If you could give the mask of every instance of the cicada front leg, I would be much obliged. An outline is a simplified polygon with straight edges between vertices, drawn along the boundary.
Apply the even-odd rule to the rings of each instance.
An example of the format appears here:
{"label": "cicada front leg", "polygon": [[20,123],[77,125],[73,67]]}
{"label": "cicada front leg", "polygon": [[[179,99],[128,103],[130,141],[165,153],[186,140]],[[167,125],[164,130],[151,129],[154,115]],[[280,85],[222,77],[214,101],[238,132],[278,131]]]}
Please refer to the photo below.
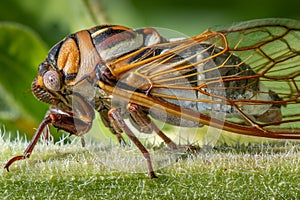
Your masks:
{"label": "cicada front leg", "polygon": [[36,144],[44,130],[47,131],[49,125],[52,125],[59,130],[63,130],[73,135],[80,136],[82,143],[84,146],[83,135],[89,131],[92,125],[92,122],[94,118],[94,112],[91,106],[83,101],[79,96],[74,96],[73,102],[77,109],[70,111],[66,111],[56,107],[51,107],[43,120],[40,124],[33,138],[28,146],[22,155],[14,157],[7,162],[5,166],[5,170],[9,171],[9,167],[16,161],[24,159],[29,158]]}
{"label": "cicada front leg", "polygon": [[74,134],[77,135],[78,128],[79,130],[80,128],[82,132],[86,132],[90,127],[90,123],[85,122],[77,118],[73,118],[73,116],[68,114],[64,114],[58,113],[58,109],[54,108],[51,108],[44,119],[40,124],[33,138],[28,146],[22,155],[14,157],[7,162],[5,166],[5,168],[8,172],[11,165],[11,164],[18,160],[29,158],[36,144],[44,130],[47,129],[48,125],[52,124],[56,128],[64,130],[70,133],[70,134]]}
{"label": "cicada front leg", "polygon": [[24,152],[23,155],[17,156],[14,157],[9,160],[6,164],[4,168],[8,171],[9,171],[9,169],[10,165],[16,161],[24,159],[29,158],[37,142],[45,128],[52,120],[50,116],[46,116],[39,126],[34,136],[34,137],[31,141],[27,148]]}

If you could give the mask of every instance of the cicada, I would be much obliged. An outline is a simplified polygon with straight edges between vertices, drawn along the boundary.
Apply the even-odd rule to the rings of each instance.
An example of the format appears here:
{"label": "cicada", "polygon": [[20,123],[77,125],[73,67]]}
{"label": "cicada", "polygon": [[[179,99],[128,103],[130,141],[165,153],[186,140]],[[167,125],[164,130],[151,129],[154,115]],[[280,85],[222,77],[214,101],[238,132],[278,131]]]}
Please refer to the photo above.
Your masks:
{"label": "cicada", "polygon": [[148,151],[129,126],[134,127],[140,132],[147,133],[155,132],[170,148],[179,148],[176,144],[156,126],[152,119],[156,119],[172,125],[184,127],[200,127],[205,125],[245,135],[284,139],[300,139],[300,30],[300,22],[286,19],[264,19],[235,24],[226,29],[208,30],[197,36],[181,38],[167,38],[154,28],[132,29],[117,25],[103,25],[69,35],[52,48],[44,62],[39,65],[37,77],[32,84],[32,91],[36,98],[51,105],[43,120],[37,129],[34,137],[23,155],[12,158],[4,167],[8,170],[12,163],[18,160],[28,158],[43,131],[50,125],[77,136],[83,136],[91,128],[96,110],[106,126],[122,141],[122,134],[126,134],[142,153],[146,160],[151,179],[156,177]]}

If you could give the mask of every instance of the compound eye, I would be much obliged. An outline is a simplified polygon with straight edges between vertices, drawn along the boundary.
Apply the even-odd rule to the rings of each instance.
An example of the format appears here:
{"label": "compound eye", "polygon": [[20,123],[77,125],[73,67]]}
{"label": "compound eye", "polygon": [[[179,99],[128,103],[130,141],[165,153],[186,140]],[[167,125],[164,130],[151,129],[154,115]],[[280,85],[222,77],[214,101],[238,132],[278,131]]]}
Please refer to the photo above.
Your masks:
{"label": "compound eye", "polygon": [[44,74],[43,79],[44,85],[49,89],[54,91],[58,91],[60,88],[61,87],[60,82],[59,74],[55,71],[48,71]]}

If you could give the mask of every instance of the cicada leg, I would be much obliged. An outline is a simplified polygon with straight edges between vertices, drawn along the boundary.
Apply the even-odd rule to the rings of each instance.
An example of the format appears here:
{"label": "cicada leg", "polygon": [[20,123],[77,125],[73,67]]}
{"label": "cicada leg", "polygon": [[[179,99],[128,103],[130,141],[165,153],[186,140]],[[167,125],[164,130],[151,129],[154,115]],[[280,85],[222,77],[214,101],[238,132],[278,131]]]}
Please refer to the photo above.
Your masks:
{"label": "cicada leg", "polygon": [[82,147],[85,147],[86,145],[85,139],[84,136],[81,136],[80,138]]}
{"label": "cicada leg", "polygon": [[150,155],[148,151],[138,139],[126,124],[121,115],[119,110],[115,108],[113,108],[109,110],[108,114],[109,120],[110,118],[111,123],[115,129],[120,129],[124,131],[125,133],[131,140],[139,149],[142,153],[147,162],[150,175],[151,178],[157,178],[153,169]]}
{"label": "cicada leg", "polygon": [[133,103],[129,103],[127,107],[127,108],[129,111],[134,122],[135,123],[132,123],[137,125],[136,128],[145,133],[150,133],[153,131],[155,131],[158,136],[171,148],[173,149],[177,149],[178,147],[172,140],[161,131],[147,115],[138,105]]}
{"label": "cicada leg", "polygon": [[[67,112],[65,112],[57,108],[53,107],[50,108],[50,109],[43,120],[40,124],[33,138],[28,146],[24,152],[23,155],[17,156],[14,157],[7,162],[4,168],[8,171],[9,171],[9,167],[16,161],[24,159],[29,158],[36,144],[44,130],[47,131],[49,125],[51,124],[55,127],[62,130],[74,135],[81,136],[87,132],[90,128],[92,124],[92,118],[87,120],[88,121],[83,121],[83,120],[73,116],[73,113]],[[84,146],[84,142],[82,139],[81,141]]]}
{"label": "cicada leg", "polygon": [[[134,121],[133,126],[136,122],[136,128],[145,133],[149,133],[153,131],[167,144],[169,148],[174,149],[184,149],[195,150],[195,147],[190,145],[178,145],[174,142],[163,132],[159,129],[156,125],[149,117],[146,112],[141,109],[141,107],[136,104],[132,103],[129,103],[127,107],[130,113],[132,118]],[[146,129],[147,131],[147,132],[145,131]]]}
{"label": "cicada leg", "polygon": [[110,129],[110,132],[115,135],[116,135],[118,141],[120,145],[126,145],[126,143],[124,139],[121,134],[122,132],[123,131],[117,128],[119,127],[113,127],[113,126],[110,121],[108,117],[108,109],[104,108],[103,108],[98,111],[102,121],[105,126]]}
{"label": "cicada leg", "polygon": [[50,132],[50,128],[48,124],[45,126],[43,133],[44,131],[44,136],[43,136],[46,143],[47,144],[49,144],[49,141],[51,136]]}
{"label": "cicada leg", "polygon": [[47,115],[49,116],[46,116],[39,126],[33,138],[28,146],[24,152],[23,155],[19,156],[16,156],[9,160],[6,164],[4,168],[8,171],[9,171],[9,169],[10,165],[16,161],[24,159],[29,158],[37,142],[41,135],[41,134],[44,130],[47,125],[52,122],[51,116]]}

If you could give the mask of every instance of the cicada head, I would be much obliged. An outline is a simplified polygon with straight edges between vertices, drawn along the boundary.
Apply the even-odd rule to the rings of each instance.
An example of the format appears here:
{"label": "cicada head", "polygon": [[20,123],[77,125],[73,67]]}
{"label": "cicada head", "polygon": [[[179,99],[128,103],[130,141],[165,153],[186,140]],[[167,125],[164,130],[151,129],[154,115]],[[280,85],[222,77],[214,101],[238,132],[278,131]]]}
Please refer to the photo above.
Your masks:
{"label": "cicada head", "polygon": [[[39,100],[43,102],[63,108],[67,108],[69,107],[65,96],[62,92],[64,87],[64,83],[63,79],[65,79],[63,72],[59,69],[59,65],[66,65],[66,63],[62,64],[62,59],[59,54],[60,50],[64,51],[62,48],[65,41],[62,41],[53,47],[50,51],[46,60],[39,65],[37,78],[32,82],[31,89],[35,97]],[[71,55],[64,55],[64,58]]]}
{"label": "cicada head", "polygon": [[[87,30],[83,30],[68,36],[54,46],[49,52],[46,60],[39,65],[37,78],[32,82],[32,91],[36,98],[41,101],[66,110],[71,110],[74,103],[73,98],[74,93],[83,97],[88,101],[92,101],[95,94],[93,73],[98,63],[103,63],[98,51],[95,46],[91,33]],[[106,27],[98,27],[100,29]],[[99,37],[103,35],[103,32]],[[90,80],[85,81],[86,79]]]}

